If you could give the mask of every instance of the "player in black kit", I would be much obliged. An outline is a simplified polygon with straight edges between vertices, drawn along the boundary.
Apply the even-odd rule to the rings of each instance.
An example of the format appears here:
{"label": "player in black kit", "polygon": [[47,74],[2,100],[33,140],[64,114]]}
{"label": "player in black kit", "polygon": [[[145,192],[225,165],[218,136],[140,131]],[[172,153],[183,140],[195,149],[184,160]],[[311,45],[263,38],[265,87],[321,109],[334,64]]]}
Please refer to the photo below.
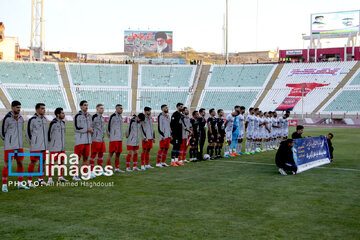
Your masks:
{"label": "player in black kit", "polygon": [[225,124],[223,117],[224,117],[224,113],[223,109],[218,109],[217,114],[218,112],[217,123],[217,129],[218,129],[215,150],[215,158],[221,158],[221,154],[224,141],[225,135],[225,127],[224,122]]}
{"label": "player in black kit", "polygon": [[199,149],[198,160],[203,160],[203,148],[205,143],[206,137],[206,121],[205,117],[206,113],[204,108],[201,108],[199,111],[200,116],[198,120],[199,122],[199,130],[200,134],[199,141]]}
{"label": "player in black kit", "polygon": [[192,127],[192,133],[190,139],[190,161],[192,162],[197,161],[198,151],[199,133],[199,122],[198,120],[199,116],[199,112],[197,111],[193,111],[192,116],[194,117],[190,120]]}
{"label": "player in black kit", "polygon": [[213,108],[209,110],[210,117],[207,119],[208,131],[208,141],[207,154],[209,154],[210,158],[214,160],[213,156],[215,148],[215,145],[217,141],[218,132],[217,127],[217,123],[216,112],[214,108]]}
{"label": "player in black kit", "polygon": [[176,108],[177,106],[177,111],[174,112],[171,117],[170,127],[171,129],[171,144],[173,145],[173,149],[171,153],[171,166],[175,166],[184,165],[183,163],[180,163],[178,158],[182,141],[182,126],[185,125],[184,121],[184,117],[181,113],[182,107],[183,109],[183,104],[181,103],[177,103]]}

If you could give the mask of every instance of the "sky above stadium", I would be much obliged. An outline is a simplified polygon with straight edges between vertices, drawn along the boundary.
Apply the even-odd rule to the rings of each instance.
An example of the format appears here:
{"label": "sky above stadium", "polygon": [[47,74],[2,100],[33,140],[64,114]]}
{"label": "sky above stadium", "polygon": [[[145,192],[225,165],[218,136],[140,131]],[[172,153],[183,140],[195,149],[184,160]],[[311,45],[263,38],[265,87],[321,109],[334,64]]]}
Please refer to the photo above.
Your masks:
{"label": "sky above stadium", "polygon": [[[225,0],[127,0],[44,0],[44,32],[45,50],[62,51],[72,51],[90,53],[122,52],[124,30],[169,30],[174,32],[174,42],[173,49],[176,51],[188,46],[192,47],[197,51],[204,51],[221,53],[223,48],[223,28],[225,9]],[[310,13],[317,13],[360,9],[358,0],[348,0],[339,2],[338,0],[301,0],[258,0],[258,12],[256,0],[229,0],[229,51],[232,52],[261,50],[294,49],[303,47],[302,33],[310,34]],[[31,10],[31,0],[0,0],[0,19],[5,25],[5,35],[19,37],[20,48],[27,48],[30,44]],[[331,43],[325,42],[324,47],[331,47],[332,45],[343,46],[346,40]],[[258,32],[258,37],[256,42],[256,32]]]}

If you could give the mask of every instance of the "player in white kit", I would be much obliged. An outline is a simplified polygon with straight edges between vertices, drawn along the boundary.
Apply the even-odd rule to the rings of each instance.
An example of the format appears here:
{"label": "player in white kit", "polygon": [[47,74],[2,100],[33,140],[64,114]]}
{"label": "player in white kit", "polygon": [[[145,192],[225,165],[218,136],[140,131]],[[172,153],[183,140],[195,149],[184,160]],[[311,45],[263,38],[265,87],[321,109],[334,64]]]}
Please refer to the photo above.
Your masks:
{"label": "player in white kit", "polygon": [[269,144],[269,150],[273,150],[275,149],[274,142],[275,137],[274,137],[276,133],[275,134],[276,128],[274,127],[275,121],[275,120],[273,116],[274,112],[271,112],[270,110],[269,115],[269,123],[271,127],[270,139]]}
{"label": "player in white kit", "polygon": [[262,111],[260,111],[259,114],[259,133],[260,145],[262,142],[262,148],[259,149],[262,151],[264,151],[264,142],[265,126],[265,122],[264,115]]}
{"label": "player in white kit", "polygon": [[260,150],[261,144],[261,139],[262,137],[260,133],[260,119],[259,112],[260,114],[259,108],[256,108],[254,109],[255,113],[254,130],[255,148],[252,152],[253,153],[257,152],[261,152],[261,148]]}
{"label": "player in white kit", "polygon": [[273,149],[276,149],[277,145],[276,143],[278,132],[279,125],[278,127],[277,122],[277,113],[275,111],[273,112],[272,123],[273,128],[272,141]]}
{"label": "player in white kit", "polygon": [[240,109],[240,113],[238,117],[239,125],[239,130],[238,143],[236,147],[237,154],[239,155],[243,155],[244,153],[241,152],[242,148],[243,138],[244,140],[245,128],[245,112],[246,108],[243,106],[241,106]]}
{"label": "player in white kit", "polygon": [[288,124],[289,113],[288,113],[283,114],[279,119],[280,125],[280,129],[281,133],[280,135],[284,141],[285,140],[286,140],[288,136],[288,128],[289,122]]}
{"label": "player in white kit", "polygon": [[248,116],[246,118],[245,128],[246,132],[246,137],[247,139],[245,145],[245,154],[249,155],[252,150],[253,146],[255,146],[255,140],[253,135],[254,131],[254,124],[255,119],[254,112],[254,108],[251,108],[250,107]]}
{"label": "player in white kit", "polygon": [[268,151],[269,149],[269,144],[271,131],[271,127],[269,115],[266,111],[264,114],[264,126],[263,145],[263,149],[264,151]]}
{"label": "player in white kit", "polygon": [[275,149],[278,149],[281,141],[281,136],[282,132],[281,134],[282,129],[281,128],[281,124],[276,112],[274,112],[275,124],[276,128],[275,141]]}

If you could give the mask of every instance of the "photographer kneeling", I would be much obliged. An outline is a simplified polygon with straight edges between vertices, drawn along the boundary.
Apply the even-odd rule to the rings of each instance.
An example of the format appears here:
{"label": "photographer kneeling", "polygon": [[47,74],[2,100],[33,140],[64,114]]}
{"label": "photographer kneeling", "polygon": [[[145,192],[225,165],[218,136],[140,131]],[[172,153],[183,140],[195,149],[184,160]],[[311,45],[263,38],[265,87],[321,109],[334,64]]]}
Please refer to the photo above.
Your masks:
{"label": "photographer kneeling", "polygon": [[278,150],[276,154],[275,161],[276,164],[279,168],[279,173],[283,175],[287,175],[286,171],[290,171],[293,173],[291,174],[296,174],[297,170],[297,167],[294,161],[293,157],[293,153],[292,149],[294,145],[294,143],[293,139],[287,139],[286,141],[282,141]]}

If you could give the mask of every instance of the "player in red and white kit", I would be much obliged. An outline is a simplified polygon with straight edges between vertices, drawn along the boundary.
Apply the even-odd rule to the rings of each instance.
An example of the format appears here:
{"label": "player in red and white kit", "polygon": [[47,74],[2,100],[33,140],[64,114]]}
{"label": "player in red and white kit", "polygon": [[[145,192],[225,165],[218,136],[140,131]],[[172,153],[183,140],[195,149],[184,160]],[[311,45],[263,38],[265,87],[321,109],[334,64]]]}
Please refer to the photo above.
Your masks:
{"label": "player in red and white kit", "polygon": [[91,151],[91,155],[89,160],[89,164],[91,168],[91,179],[95,178],[93,171],[95,163],[95,159],[97,155],[97,161],[98,165],[102,166],[104,152],[106,152],[105,139],[105,131],[104,127],[105,121],[103,116],[104,110],[104,105],[102,104],[97,104],[96,109],[97,112],[92,116],[92,121],[91,126],[93,130],[92,137]]}
{"label": "player in red and white kit", "polygon": [[[2,192],[8,192],[7,184],[8,176],[8,168],[9,154],[13,153],[15,154],[13,157],[17,163],[17,173],[23,173],[23,164],[22,162],[24,158],[23,156],[16,156],[15,152],[19,153],[23,153],[23,134],[24,120],[20,113],[21,107],[21,103],[18,101],[13,101],[11,104],[11,111],[6,114],[2,121],[1,132],[0,136],[4,141],[4,160],[5,164],[3,168],[2,175]],[[18,188],[21,189],[30,189],[22,183],[23,179],[23,176],[19,176],[18,179],[19,183]]]}
{"label": "player in red and white kit", "polygon": [[[138,158],[139,142],[140,124],[145,120],[145,116],[143,113],[139,113],[138,116],[134,115],[131,119],[126,130],[127,146],[128,153],[126,159],[126,164],[127,166],[126,171],[129,172],[135,171],[139,171],[142,170],[137,167]],[[130,168],[131,157],[133,157],[133,169]]]}
{"label": "player in red and white kit", "polygon": [[160,148],[157,154],[157,160],[156,167],[166,167],[170,166],[166,163],[167,152],[170,147],[171,136],[170,121],[170,117],[168,113],[168,106],[166,105],[162,105],[161,108],[162,112],[158,116],[158,124],[159,142],[159,146]]}
{"label": "player in red and white kit", "polygon": [[[78,155],[80,161],[82,157],[81,167],[87,166],[88,158],[90,154],[90,146],[92,142],[92,137],[93,129],[91,126],[92,121],[91,116],[88,112],[88,102],[84,100],[80,102],[80,106],[81,110],[75,115],[74,120],[75,143],[74,153]],[[89,179],[88,172],[85,170],[84,172],[86,176],[83,177],[84,180]],[[73,180],[77,181],[81,181],[78,175],[73,176]]]}
{"label": "player in red and white kit", "polygon": [[60,172],[58,179],[61,182],[65,182],[69,181],[63,177],[64,171],[64,165],[65,147],[65,132],[66,128],[64,120],[65,114],[62,108],[56,108],[54,112],[55,117],[50,123],[48,131],[48,149],[50,153],[49,176],[48,184],[54,184],[52,178],[53,164],[58,164]]}
{"label": "player in red and white kit", "polygon": [[[115,106],[115,112],[111,115],[107,124],[107,133],[109,140],[109,152],[106,165],[111,167],[111,160],[113,155],[115,154],[115,173],[125,173],[125,171],[121,170],[120,169],[120,156],[122,152],[123,130],[123,119],[122,115],[123,111],[123,107],[120,103]],[[98,162],[98,164],[103,164],[100,162]]]}
{"label": "player in red and white kit", "polygon": [[192,126],[189,116],[189,111],[187,107],[183,107],[182,112],[182,113],[184,117],[184,123],[182,126],[182,143],[180,149],[179,158],[179,162],[182,163],[187,163],[186,156],[187,150],[190,144],[190,142],[189,140],[191,132]]}
{"label": "player in red and white kit", "polygon": [[149,107],[145,107],[144,109],[145,119],[142,123],[141,121],[142,142],[141,164],[141,170],[144,170],[153,168],[150,164],[150,155],[149,155],[154,143],[155,143],[155,134],[153,124],[153,120],[151,116],[151,108]]}
{"label": "player in red and white kit", "polygon": [[[46,150],[48,150],[48,139],[47,120],[45,117],[45,103],[37,103],[35,107],[36,113],[30,118],[28,122],[26,134],[26,138],[30,146],[30,153],[34,153],[42,155],[43,163],[46,159]],[[37,162],[40,160],[40,156],[30,156],[30,163],[28,169],[28,173],[33,173]],[[40,185],[45,186],[47,185],[43,179],[43,175],[41,175],[38,180]],[[31,174],[28,178],[28,183],[29,187],[35,187],[32,183],[32,177]],[[41,172],[40,163],[38,165],[38,171]]]}

